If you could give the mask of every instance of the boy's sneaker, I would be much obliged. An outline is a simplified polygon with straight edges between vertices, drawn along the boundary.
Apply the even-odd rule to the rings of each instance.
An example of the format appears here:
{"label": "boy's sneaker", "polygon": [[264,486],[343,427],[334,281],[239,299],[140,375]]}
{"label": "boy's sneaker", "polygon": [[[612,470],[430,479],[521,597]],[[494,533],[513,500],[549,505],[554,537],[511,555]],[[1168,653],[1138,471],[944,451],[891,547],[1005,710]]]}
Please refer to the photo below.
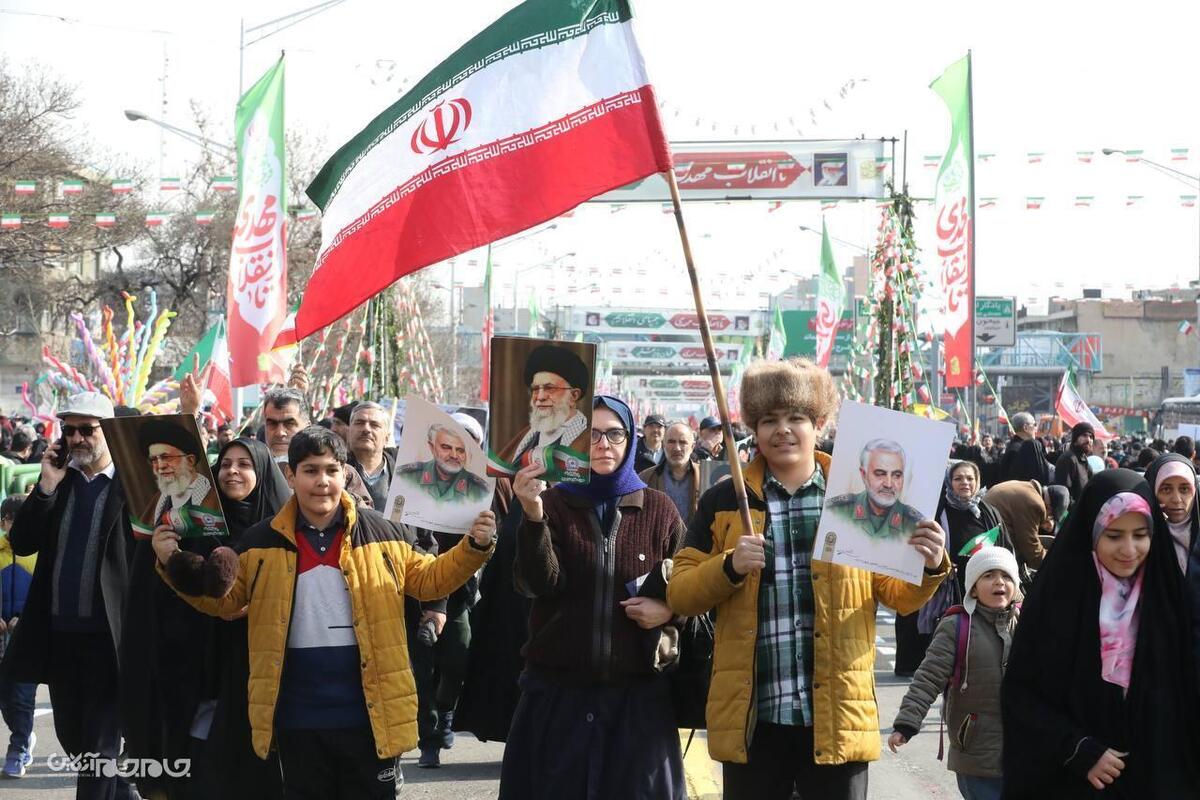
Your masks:
{"label": "boy's sneaker", "polygon": [[28,747],[20,751],[10,750],[7,755],[4,766],[0,774],[9,778],[20,778],[25,775],[27,767],[31,765],[33,761],[32,751],[36,743],[36,734],[31,732]]}
{"label": "boy's sneaker", "polygon": [[25,776],[26,768],[25,753],[11,753],[6,757],[2,773],[5,778],[21,778]]}

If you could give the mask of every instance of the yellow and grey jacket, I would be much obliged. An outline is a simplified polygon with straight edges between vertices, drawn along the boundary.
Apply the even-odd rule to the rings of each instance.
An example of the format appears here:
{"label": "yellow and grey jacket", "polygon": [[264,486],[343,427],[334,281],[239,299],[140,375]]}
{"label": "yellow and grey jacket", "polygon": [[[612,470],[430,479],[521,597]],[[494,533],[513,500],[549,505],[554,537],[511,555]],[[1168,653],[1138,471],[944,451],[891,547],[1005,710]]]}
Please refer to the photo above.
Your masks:
{"label": "yellow and grey jacket", "polygon": [[[814,761],[820,765],[875,760],[880,755],[880,734],[874,680],[876,606],[880,601],[902,614],[912,613],[926,602],[950,571],[950,559],[945,555],[936,574],[926,574],[920,587],[889,576],[820,561],[811,562],[815,612],[813,640],[814,672],[812,679],[814,723]],[[732,481],[722,481],[704,494],[680,551],[675,556],[673,574],[668,585],[667,600],[674,613],[690,617],[717,608],[712,676],[706,710],[710,756],[717,761],[745,763],[756,720],[755,681],[755,643],[757,639],[759,575],[753,572],[735,584],[723,567],[742,530]],[[766,463],[760,455],[745,468],[745,481],[754,530],[761,535],[768,528],[767,507],[762,494]],[[817,465],[827,476],[830,457],[817,451]]]}
{"label": "yellow and grey jacket", "polygon": [[[350,594],[353,626],[361,657],[362,685],[379,758],[392,758],[417,746],[417,698],[408,655],[404,608],[405,594],[424,601],[447,596],[485,563],[492,551],[475,548],[469,536],[439,557],[417,553],[405,540],[403,532],[376,511],[356,506],[352,497],[344,491],[341,500],[347,528],[338,562]],[[240,547],[238,575],[232,589],[221,599],[188,596],[171,586],[188,604],[209,615],[230,614],[248,606],[248,636],[250,663],[248,697],[253,746],[258,755],[265,759],[272,745],[274,721],[287,646],[297,580],[296,501],[293,497],[274,518],[247,529]],[[159,564],[158,573],[170,585],[166,572]]]}

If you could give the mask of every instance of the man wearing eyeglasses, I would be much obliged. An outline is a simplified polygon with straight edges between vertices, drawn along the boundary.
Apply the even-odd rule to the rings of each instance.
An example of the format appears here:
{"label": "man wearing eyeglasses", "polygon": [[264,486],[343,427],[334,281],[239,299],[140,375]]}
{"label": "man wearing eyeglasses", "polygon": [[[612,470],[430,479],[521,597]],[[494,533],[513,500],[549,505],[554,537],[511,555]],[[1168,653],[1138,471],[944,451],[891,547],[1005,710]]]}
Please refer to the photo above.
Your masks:
{"label": "man wearing eyeglasses", "polygon": [[[532,463],[544,463],[552,459],[557,463],[565,456],[574,455],[579,463],[586,465],[590,450],[588,417],[577,408],[580,399],[587,393],[591,376],[583,360],[571,350],[559,346],[547,344],[535,348],[527,358],[524,373],[525,384],[529,387],[529,424],[498,452],[498,457],[519,469]],[[548,474],[557,474],[551,469]]]}
{"label": "man wearing eyeglasses", "polygon": [[[8,680],[48,684],[54,715],[55,733],[62,747],[69,755],[98,754],[99,759],[116,759],[120,753],[121,731],[118,703],[118,669],[116,655],[122,639],[122,616],[129,590],[129,567],[134,545],[123,492],[99,420],[114,416],[112,401],[97,392],[85,392],[70,397],[59,413],[63,437],[49,446],[42,458],[40,480],[16,516],[9,537],[15,555],[39,554],[21,620],[1,667]],[[131,798],[136,796],[129,782],[111,769],[80,770],[76,798]],[[63,463],[58,460],[64,443],[67,449]]]}
{"label": "man wearing eyeglasses", "polygon": [[169,524],[181,535],[192,532],[208,535],[225,535],[224,525],[220,523],[220,502],[215,488],[198,466],[203,455],[198,441],[181,426],[168,419],[154,419],[141,426],[138,433],[140,452],[145,452],[158,492],[138,517],[150,536],[159,524]]}

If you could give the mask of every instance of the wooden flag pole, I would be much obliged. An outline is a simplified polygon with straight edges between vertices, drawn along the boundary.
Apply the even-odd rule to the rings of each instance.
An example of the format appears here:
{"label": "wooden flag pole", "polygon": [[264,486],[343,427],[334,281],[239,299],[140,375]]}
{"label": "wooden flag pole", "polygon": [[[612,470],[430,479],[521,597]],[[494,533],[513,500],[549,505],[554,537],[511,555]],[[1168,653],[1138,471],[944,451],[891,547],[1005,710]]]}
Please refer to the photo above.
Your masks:
{"label": "wooden flag pole", "polygon": [[676,221],[693,294],[694,302],[711,378],[715,394],[725,442],[726,458],[730,466],[731,476],[740,513],[743,535],[757,535],[750,513],[744,478],[736,448],[726,396],[717,363],[715,350],[682,212],[681,200],[674,170],[669,168],[664,174],[669,186]]}

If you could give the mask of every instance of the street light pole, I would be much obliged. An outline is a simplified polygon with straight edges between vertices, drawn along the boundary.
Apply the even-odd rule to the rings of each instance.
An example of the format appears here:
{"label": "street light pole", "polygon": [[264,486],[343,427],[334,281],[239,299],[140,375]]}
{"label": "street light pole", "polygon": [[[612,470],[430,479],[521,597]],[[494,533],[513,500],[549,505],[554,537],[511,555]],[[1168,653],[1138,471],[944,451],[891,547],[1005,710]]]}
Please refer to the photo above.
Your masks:
{"label": "street light pole", "polygon": [[203,149],[211,149],[228,159],[232,161],[236,159],[234,149],[228,145],[223,144],[204,137],[198,133],[181,128],[156,118],[151,117],[139,111],[126,109],[123,114],[130,122],[147,121],[157,126],[161,129],[170,132]]}
{"label": "street light pole", "polygon": [[[1163,164],[1145,158],[1138,154],[1132,154],[1125,150],[1114,148],[1101,148],[1104,155],[1120,154],[1156,169],[1178,180],[1183,179],[1194,182],[1198,185],[1190,188],[1200,189],[1200,177],[1186,173]],[[1198,268],[1196,285],[1200,289],[1200,245],[1198,245]],[[1196,202],[1198,213],[1200,213],[1200,202]]]}

